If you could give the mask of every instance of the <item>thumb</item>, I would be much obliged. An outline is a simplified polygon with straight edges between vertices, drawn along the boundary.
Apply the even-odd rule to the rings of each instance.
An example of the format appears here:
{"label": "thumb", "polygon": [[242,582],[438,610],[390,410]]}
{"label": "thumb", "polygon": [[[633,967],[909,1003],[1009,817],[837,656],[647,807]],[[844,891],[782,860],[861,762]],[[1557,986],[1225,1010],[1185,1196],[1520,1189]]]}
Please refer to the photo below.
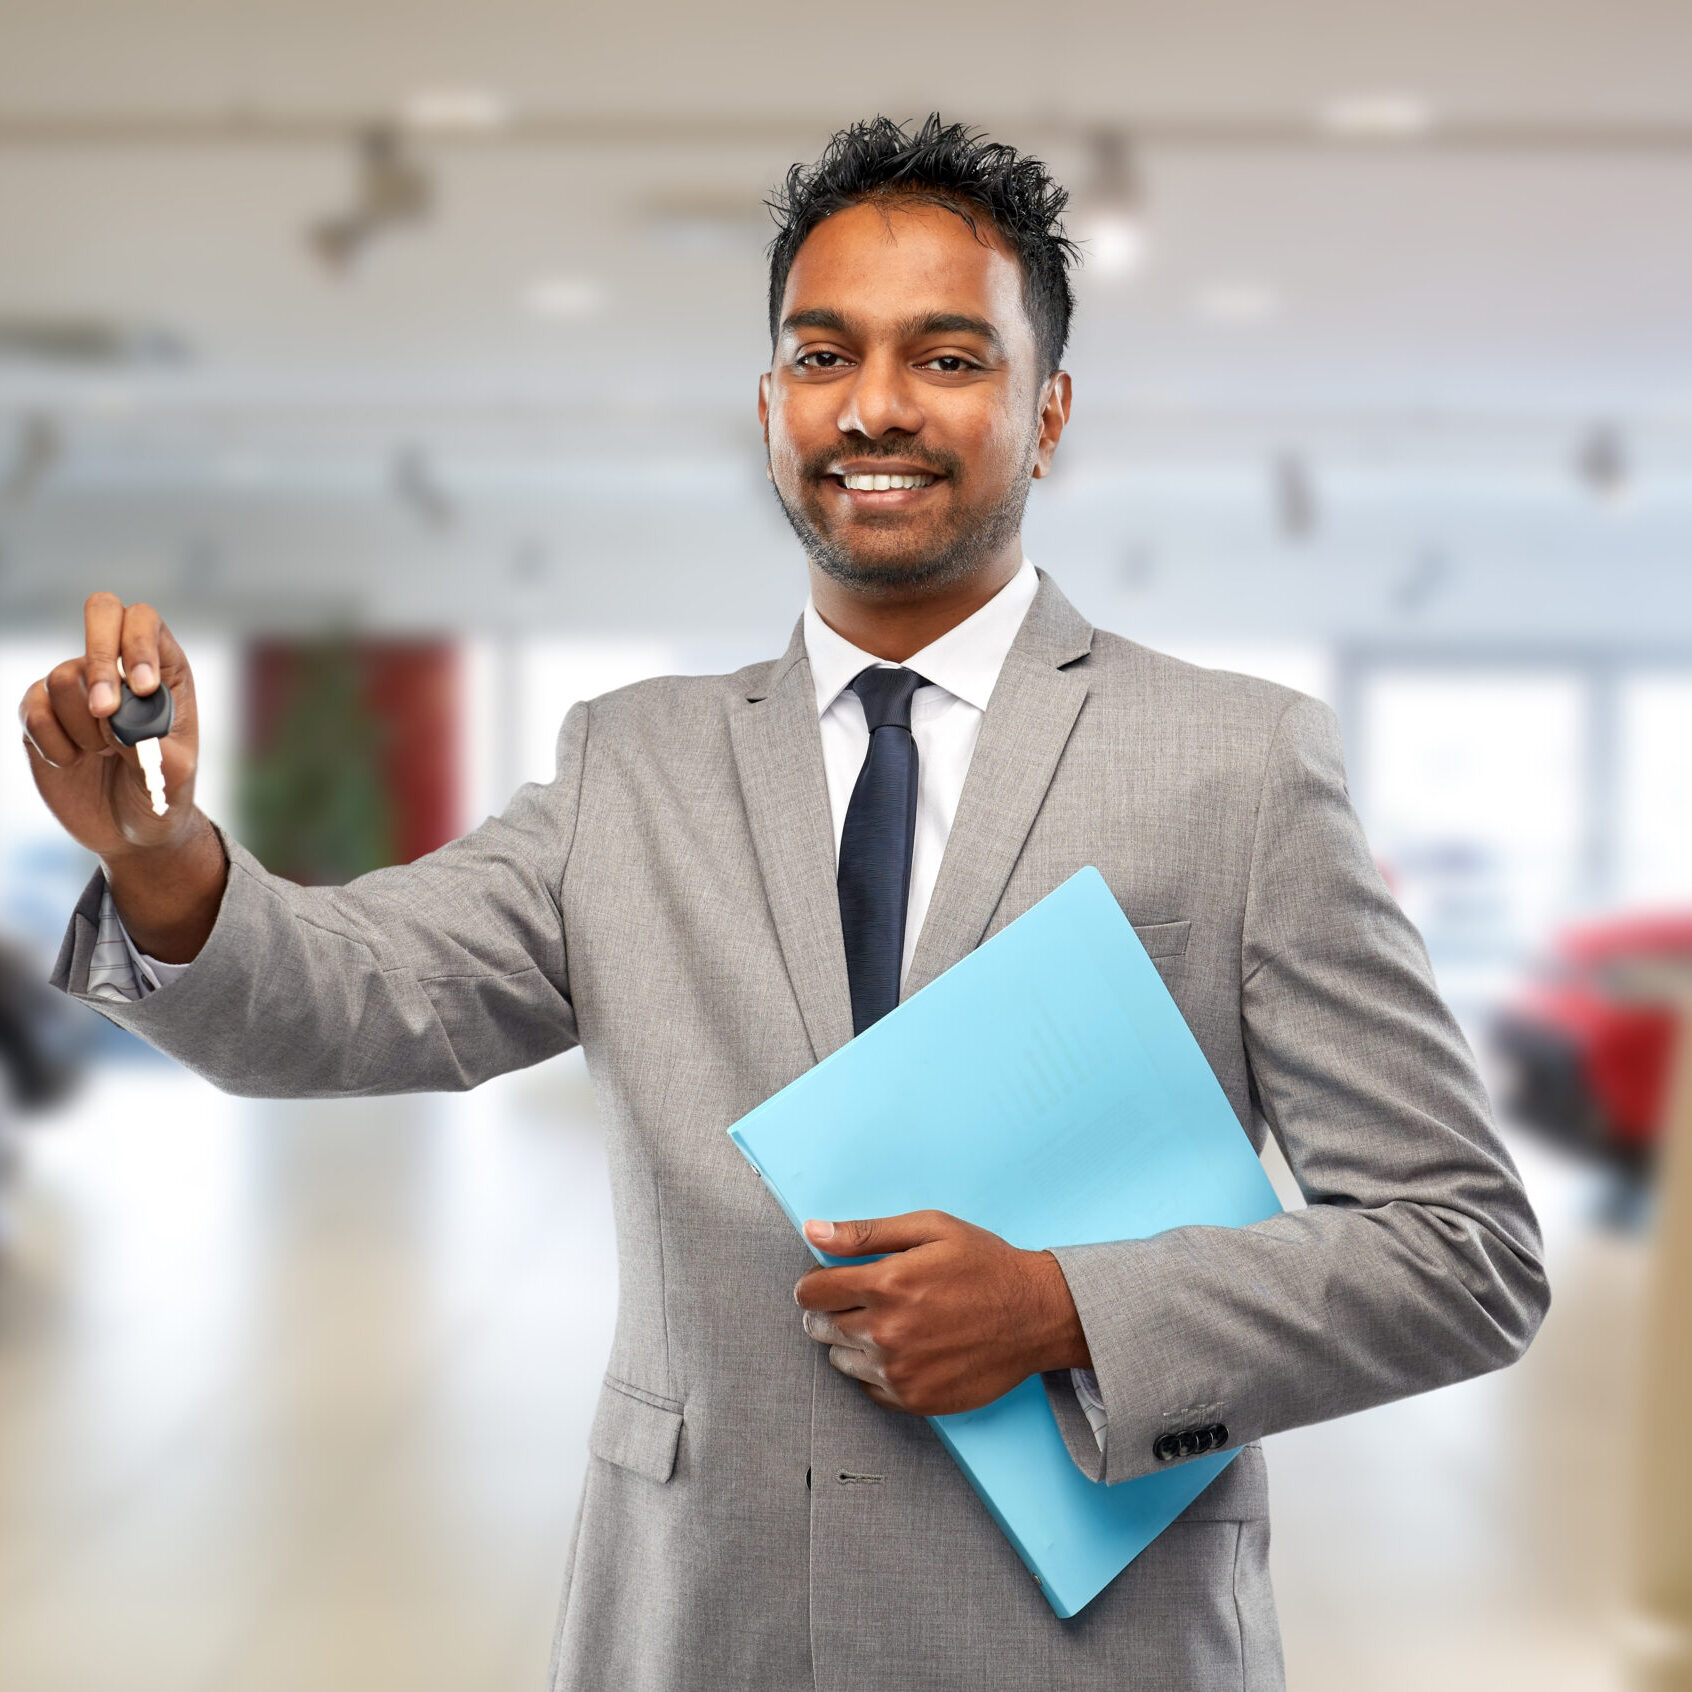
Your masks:
{"label": "thumb", "polygon": [[925,1210],[876,1219],[838,1221],[810,1220],[805,1223],[804,1232],[808,1241],[835,1256],[850,1257],[907,1250],[944,1237],[962,1225],[956,1219],[941,1211]]}

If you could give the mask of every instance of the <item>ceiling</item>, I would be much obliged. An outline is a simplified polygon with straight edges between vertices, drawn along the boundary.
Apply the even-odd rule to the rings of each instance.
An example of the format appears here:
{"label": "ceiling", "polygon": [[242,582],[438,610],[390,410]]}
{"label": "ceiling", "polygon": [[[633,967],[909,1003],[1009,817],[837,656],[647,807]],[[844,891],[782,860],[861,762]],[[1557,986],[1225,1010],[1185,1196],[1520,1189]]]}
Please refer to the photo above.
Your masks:
{"label": "ceiling", "polygon": [[[1126,278],[1085,271],[1072,356],[1077,412],[1058,478],[1038,495],[1030,532],[1096,615],[1333,640],[1414,636],[1692,641],[1692,597],[1683,586],[1692,501],[1692,7],[1677,3],[1238,3],[913,6],[873,51],[874,22],[788,5],[264,4],[8,3],[0,21],[0,613],[55,620],[93,570],[125,591],[192,597],[228,620],[620,624],[655,614],[726,626],[785,622],[797,590],[792,547],[763,487],[751,398],[765,360],[761,199],[782,170],[850,116],[942,109],[1042,152],[1074,190],[1081,227],[1113,204],[1098,135],[1130,146],[1146,259]],[[456,90],[458,128],[399,123],[404,162],[427,179],[428,211],[379,231],[343,273],[327,266],[306,233],[356,203],[359,136]],[[1428,119],[1392,137],[1324,128],[1325,103],[1361,93]]]}

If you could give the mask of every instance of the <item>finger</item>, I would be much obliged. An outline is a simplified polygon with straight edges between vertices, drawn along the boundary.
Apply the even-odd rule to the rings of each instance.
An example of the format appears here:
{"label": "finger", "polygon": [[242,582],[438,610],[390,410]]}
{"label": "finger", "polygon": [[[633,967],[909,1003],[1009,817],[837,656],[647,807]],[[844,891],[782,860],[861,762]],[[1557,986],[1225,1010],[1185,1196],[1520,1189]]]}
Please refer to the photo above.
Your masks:
{"label": "finger", "polygon": [[124,604],[110,592],[98,592],[88,597],[84,607],[87,709],[94,718],[109,717],[120,704],[118,662],[124,618]]}
{"label": "finger", "polygon": [[829,1362],[836,1371],[862,1383],[886,1391],[887,1385],[875,1361],[865,1353],[849,1346],[835,1345],[829,1348]]}
{"label": "finger", "polygon": [[129,607],[122,618],[121,645],[124,673],[133,692],[141,696],[151,695],[159,684],[159,635],[161,621],[156,610],[148,604],[140,603]]}
{"label": "finger", "polygon": [[91,713],[83,676],[83,659],[72,659],[57,665],[46,679],[46,688],[54,717],[65,735],[83,752],[103,751],[107,743],[100,723]]}
{"label": "finger", "polygon": [[157,637],[162,679],[175,690],[182,684],[191,681],[190,667],[183,650],[170,629],[161,619],[158,624]]}
{"label": "finger", "polygon": [[810,1220],[805,1223],[804,1232],[811,1243],[835,1256],[852,1257],[906,1250],[945,1237],[962,1226],[957,1219],[939,1211],[925,1210],[883,1218],[849,1221]]}
{"label": "finger", "polygon": [[43,678],[28,689],[20,706],[19,719],[26,743],[37,756],[53,767],[64,767],[75,762],[80,751],[56,719],[49,695],[47,681]]}
{"label": "finger", "polygon": [[809,1337],[821,1344],[846,1346],[863,1350],[871,1350],[858,1324],[848,1317],[843,1319],[824,1312],[806,1311],[802,1319],[802,1326]]}
{"label": "finger", "polygon": [[872,1290],[870,1271],[875,1265],[813,1270],[800,1279],[795,1288],[795,1299],[803,1309],[834,1313],[866,1307]]}

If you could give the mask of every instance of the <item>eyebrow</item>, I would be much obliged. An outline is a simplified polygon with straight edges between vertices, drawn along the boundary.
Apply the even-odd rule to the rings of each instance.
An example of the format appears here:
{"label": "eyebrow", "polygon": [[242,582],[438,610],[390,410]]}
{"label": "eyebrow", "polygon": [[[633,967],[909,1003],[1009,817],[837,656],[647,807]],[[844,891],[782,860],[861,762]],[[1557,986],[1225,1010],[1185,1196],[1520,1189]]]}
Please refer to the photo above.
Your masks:
{"label": "eyebrow", "polygon": [[848,321],[843,314],[830,308],[810,308],[792,313],[782,321],[782,332],[798,329],[813,329],[845,334],[850,332]]}
{"label": "eyebrow", "polygon": [[[936,312],[905,320],[897,326],[896,333],[901,340],[911,340],[933,335],[966,334],[982,339],[995,353],[1003,355],[1004,343],[995,326],[986,319],[963,313]],[[815,307],[793,312],[782,323],[783,332],[808,329],[843,334],[852,334],[852,325],[844,314],[833,308]]]}
{"label": "eyebrow", "polygon": [[921,317],[909,319],[900,325],[899,334],[902,339],[916,339],[933,335],[964,334],[979,338],[996,352],[1003,353],[1003,342],[995,326],[988,320],[966,314],[954,313],[932,313]]}

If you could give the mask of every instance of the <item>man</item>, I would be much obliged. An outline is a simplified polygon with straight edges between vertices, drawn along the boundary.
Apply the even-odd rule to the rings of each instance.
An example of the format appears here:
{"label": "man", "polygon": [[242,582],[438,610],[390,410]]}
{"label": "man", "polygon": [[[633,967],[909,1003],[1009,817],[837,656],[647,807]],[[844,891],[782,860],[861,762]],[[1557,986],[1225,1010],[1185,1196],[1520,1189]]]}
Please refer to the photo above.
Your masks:
{"label": "man", "polygon": [[[809,558],[812,599],[784,657],[726,677],[657,679],[575,708],[562,727],[555,781],[521,790],[503,816],[429,858],[328,891],[280,883],[190,807],[198,728],[188,664],[153,610],[92,598],[84,651],[30,691],[22,714],[44,798],[105,864],[73,917],[57,980],[229,1090],[300,1096],[461,1087],[582,1043],[609,1126],[621,1302],[556,1642],[555,1688],[1260,1688],[1280,1685],[1261,1437],[1504,1365],[1526,1347],[1547,1303],[1534,1222],[1418,939],[1384,889],[1348,803],[1332,714],[1284,688],[1186,666],[1091,628],[1023,557],[1019,522],[1030,481],[1048,472],[1070,409],[1061,359],[1071,307],[1061,194],[1038,163],[932,119],[914,135],[883,120],[850,128],[785,185],[771,267],[772,366],[759,387],[771,479]],[[1030,1253],[940,1214],[810,1224],[834,1255],[888,1254],[875,1264],[817,1271],[723,1129],[1087,864],[1097,865],[1136,926],[1254,1144],[1275,1133],[1310,1207],[1244,1230],[1179,1229],[1148,1240]],[[1246,1449],[1195,1505],[1073,1622],[1060,1623],[920,1416],[980,1405],[1039,1372],[1072,1457],[1094,1479],[1123,1483],[1224,1439]],[[174,689],[178,727],[164,745],[170,812],[152,817],[131,756],[111,741],[120,656],[135,690]]]}

